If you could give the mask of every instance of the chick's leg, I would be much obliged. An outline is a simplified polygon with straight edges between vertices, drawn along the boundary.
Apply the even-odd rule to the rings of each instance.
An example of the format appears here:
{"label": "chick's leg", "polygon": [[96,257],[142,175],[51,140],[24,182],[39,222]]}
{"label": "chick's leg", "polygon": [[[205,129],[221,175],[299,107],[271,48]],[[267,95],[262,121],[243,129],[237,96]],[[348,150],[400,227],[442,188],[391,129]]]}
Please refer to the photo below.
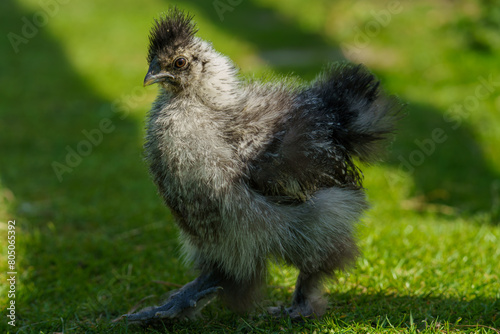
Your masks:
{"label": "chick's leg", "polygon": [[293,296],[292,306],[286,310],[292,319],[296,318],[316,316],[319,317],[323,315],[326,309],[326,300],[323,296],[322,285],[323,287],[322,278],[323,274],[321,273],[306,274],[300,271]]}
{"label": "chick's leg", "polygon": [[149,308],[136,313],[123,315],[130,322],[146,322],[157,319],[194,318],[201,310],[205,306],[214,298],[217,296],[218,292],[221,288],[219,285],[219,279],[215,276],[211,274],[203,274],[197,278],[184,286],[168,298],[165,304],[158,307]]}
{"label": "chick's leg", "polygon": [[321,317],[324,313],[326,309],[326,301],[322,295],[322,279],[323,273],[313,273],[311,274],[300,271],[293,296],[292,305],[284,310],[283,310],[278,307],[272,307],[267,310],[273,316],[278,316],[288,315],[291,319],[296,319],[312,317]]}

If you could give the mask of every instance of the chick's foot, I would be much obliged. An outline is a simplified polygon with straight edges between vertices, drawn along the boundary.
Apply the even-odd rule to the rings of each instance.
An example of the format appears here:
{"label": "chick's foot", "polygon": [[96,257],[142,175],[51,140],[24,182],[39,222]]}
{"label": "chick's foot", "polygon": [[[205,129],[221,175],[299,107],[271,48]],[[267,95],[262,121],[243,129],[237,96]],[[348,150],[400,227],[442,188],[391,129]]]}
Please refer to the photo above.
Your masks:
{"label": "chick's foot", "polygon": [[178,291],[169,297],[165,304],[157,307],[150,307],[136,313],[123,315],[129,322],[138,323],[142,323],[165,319],[194,319],[204,307],[214,299],[222,288],[220,286],[212,285],[213,282],[207,277],[202,276],[187,284]]}

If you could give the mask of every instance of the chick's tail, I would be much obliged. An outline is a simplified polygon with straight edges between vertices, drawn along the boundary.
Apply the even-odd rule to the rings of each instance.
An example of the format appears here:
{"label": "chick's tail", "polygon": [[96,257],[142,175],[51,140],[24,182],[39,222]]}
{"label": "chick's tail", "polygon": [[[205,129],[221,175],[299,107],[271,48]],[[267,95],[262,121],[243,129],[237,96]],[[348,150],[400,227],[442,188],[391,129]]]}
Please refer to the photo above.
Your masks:
{"label": "chick's tail", "polygon": [[315,81],[310,91],[315,99],[319,99],[322,110],[320,112],[335,122],[333,133],[334,141],[341,145],[352,154],[358,157],[361,161],[370,163],[380,159],[394,130],[396,121],[400,118],[402,106],[398,99],[384,95],[379,86],[379,81],[363,65],[341,64],[332,66]]}

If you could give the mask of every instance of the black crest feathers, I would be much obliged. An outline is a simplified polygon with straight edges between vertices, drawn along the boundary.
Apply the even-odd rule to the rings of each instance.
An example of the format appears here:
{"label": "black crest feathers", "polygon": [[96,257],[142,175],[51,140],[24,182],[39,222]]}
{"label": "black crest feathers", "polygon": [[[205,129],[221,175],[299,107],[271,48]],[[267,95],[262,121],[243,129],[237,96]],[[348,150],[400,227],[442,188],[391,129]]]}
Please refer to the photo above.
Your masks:
{"label": "black crest feathers", "polygon": [[159,19],[155,19],[154,24],[150,32],[149,43],[148,62],[150,63],[157,54],[163,50],[168,49],[174,49],[189,44],[197,31],[195,23],[192,22],[193,16],[187,14],[175,7],[169,9],[167,13],[161,15]]}

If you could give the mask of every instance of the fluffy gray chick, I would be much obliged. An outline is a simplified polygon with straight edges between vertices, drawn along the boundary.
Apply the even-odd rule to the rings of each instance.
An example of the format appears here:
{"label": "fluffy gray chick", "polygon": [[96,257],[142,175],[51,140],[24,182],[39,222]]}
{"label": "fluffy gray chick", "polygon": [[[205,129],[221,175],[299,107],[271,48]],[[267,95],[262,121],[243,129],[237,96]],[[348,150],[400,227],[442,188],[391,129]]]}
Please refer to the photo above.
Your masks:
{"label": "fluffy gray chick", "polygon": [[[213,297],[218,296],[235,311],[244,311],[254,304],[265,279],[266,263],[269,258],[279,259],[300,269],[291,306],[283,311],[292,318],[320,316],[325,312],[326,303],[321,294],[323,280],[354,262],[358,252],[354,236],[355,226],[366,206],[361,174],[353,161],[353,155],[366,162],[375,161],[384,150],[384,141],[393,129],[396,114],[400,108],[395,100],[382,96],[378,82],[364,67],[345,64],[332,66],[308,85],[275,82],[271,83],[247,82],[242,80],[231,60],[214,50],[211,44],[195,36],[196,31],[192,17],[175,8],[156,21],[151,31],[148,61],[150,66],[143,85],[159,84],[159,94],[149,114],[145,150],[151,173],[162,197],[176,218],[180,231],[183,252],[200,272],[200,276],[171,296],[164,305],[125,315],[130,321],[147,322],[154,319],[193,318]],[[271,313],[281,313],[279,308],[271,308]]]}

